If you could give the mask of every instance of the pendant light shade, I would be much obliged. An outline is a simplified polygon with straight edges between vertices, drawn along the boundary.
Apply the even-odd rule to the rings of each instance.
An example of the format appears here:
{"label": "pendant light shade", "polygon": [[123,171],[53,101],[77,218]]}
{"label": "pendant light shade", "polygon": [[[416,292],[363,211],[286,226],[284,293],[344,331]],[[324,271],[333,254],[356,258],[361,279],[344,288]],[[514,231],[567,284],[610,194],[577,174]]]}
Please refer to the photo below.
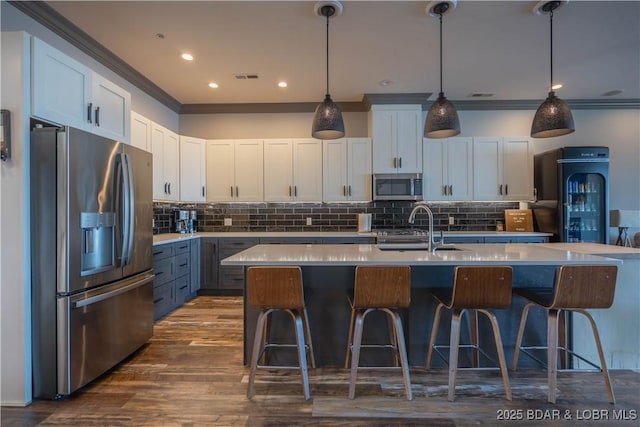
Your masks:
{"label": "pendant light shade", "polygon": [[442,42],[442,15],[447,12],[451,6],[455,7],[456,1],[434,3],[427,8],[427,12],[433,16],[437,16],[440,24],[440,91],[438,97],[430,107],[427,116],[425,123],[424,136],[428,138],[445,138],[454,136],[460,134],[460,125],[458,115],[454,105],[445,97],[442,88],[443,75],[442,70],[443,55]]}
{"label": "pendant light shade", "polygon": [[[531,137],[538,138],[545,138],[565,135],[575,131],[575,127],[571,111],[567,103],[556,96],[554,91],[550,90],[547,99],[538,107],[533,120],[531,130]],[[553,12],[561,5],[561,1],[550,1],[543,4],[540,10],[541,13],[549,13],[550,21],[550,87],[553,87]]]}
{"label": "pendant light shade", "polygon": [[326,18],[326,93],[324,101],[319,104],[316,109],[312,125],[312,137],[327,140],[342,138],[345,134],[344,122],[340,108],[331,98],[329,91],[329,18],[336,13],[336,8],[342,11],[342,6],[339,2],[333,1],[322,3],[316,4],[316,13],[318,13]]}

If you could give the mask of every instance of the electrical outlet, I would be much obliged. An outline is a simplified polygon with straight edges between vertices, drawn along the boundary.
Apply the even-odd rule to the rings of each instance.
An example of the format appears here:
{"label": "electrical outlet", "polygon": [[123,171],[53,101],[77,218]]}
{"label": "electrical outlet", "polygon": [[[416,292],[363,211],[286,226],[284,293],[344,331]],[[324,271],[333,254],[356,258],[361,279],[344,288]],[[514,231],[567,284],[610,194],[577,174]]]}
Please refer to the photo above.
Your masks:
{"label": "electrical outlet", "polygon": [[307,217],[306,220],[306,225],[311,226],[312,224],[312,219],[311,217]]}
{"label": "electrical outlet", "polygon": [[455,225],[455,217],[451,216],[449,216],[448,219],[448,224],[451,225]]}
{"label": "electrical outlet", "polygon": [[232,226],[232,218],[224,218],[224,226]]}

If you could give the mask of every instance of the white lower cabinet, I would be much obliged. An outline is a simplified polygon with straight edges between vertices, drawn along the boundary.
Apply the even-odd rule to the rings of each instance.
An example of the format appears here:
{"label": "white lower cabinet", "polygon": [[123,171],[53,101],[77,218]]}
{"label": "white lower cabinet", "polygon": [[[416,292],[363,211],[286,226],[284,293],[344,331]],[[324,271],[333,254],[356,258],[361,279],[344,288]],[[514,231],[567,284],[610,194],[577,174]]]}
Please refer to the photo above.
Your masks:
{"label": "white lower cabinet", "polygon": [[341,139],[323,141],[323,201],[329,202],[340,201],[372,201],[372,144],[370,138],[343,138]]}
{"label": "white lower cabinet", "polygon": [[533,165],[529,145],[529,139],[525,137],[475,137],[474,142],[474,200],[531,200],[533,196]]}
{"label": "white lower cabinet", "polygon": [[153,199],[175,201],[180,200],[179,189],[179,136],[175,133],[155,123],[152,123],[151,130],[151,140],[153,159]]}
{"label": "white lower cabinet", "polygon": [[62,125],[72,126],[92,133],[123,142],[130,143],[130,120],[131,98],[130,93],[34,36],[32,42],[32,95],[31,111],[33,116]]}
{"label": "white lower cabinet", "polygon": [[272,139],[264,141],[264,200],[268,202],[284,202],[288,201],[311,202],[320,202],[322,198],[322,141],[314,139]]}
{"label": "white lower cabinet", "polygon": [[206,170],[205,166],[206,150],[206,141],[202,139],[190,137],[180,136],[179,148],[180,154],[179,169],[180,181],[180,200],[194,202],[201,201],[205,201],[206,197],[205,187],[206,181]]}
{"label": "white lower cabinet", "polygon": [[206,200],[214,202],[229,202],[233,201],[244,202],[256,202],[263,201],[263,140],[207,140],[206,145]]}
{"label": "white lower cabinet", "polygon": [[442,139],[424,139],[423,191],[425,200],[432,201],[440,201],[449,200],[454,201],[473,200],[473,139],[468,137],[457,137]]}

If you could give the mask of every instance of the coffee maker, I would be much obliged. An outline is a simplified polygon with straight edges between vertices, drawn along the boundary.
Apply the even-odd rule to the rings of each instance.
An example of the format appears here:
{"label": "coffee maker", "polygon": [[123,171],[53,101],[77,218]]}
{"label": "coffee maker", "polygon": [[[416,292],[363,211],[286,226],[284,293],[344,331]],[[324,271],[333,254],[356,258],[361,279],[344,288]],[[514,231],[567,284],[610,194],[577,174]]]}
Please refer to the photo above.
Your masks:
{"label": "coffee maker", "polygon": [[179,210],[174,212],[174,231],[177,233],[185,233],[188,231],[189,217],[189,211],[185,210]]}
{"label": "coffee maker", "polygon": [[196,210],[191,210],[189,214],[189,218],[187,222],[187,232],[191,233],[195,233],[197,230],[196,231],[197,225],[197,214]]}

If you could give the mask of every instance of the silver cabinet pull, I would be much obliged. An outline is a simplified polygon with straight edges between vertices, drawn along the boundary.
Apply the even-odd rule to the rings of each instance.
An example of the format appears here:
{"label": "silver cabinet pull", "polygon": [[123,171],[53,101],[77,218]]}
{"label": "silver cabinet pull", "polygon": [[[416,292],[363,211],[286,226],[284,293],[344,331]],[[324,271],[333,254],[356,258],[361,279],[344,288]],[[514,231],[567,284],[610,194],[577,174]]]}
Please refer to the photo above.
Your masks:
{"label": "silver cabinet pull", "polygon": [[445,185],[443,185],[441,189],[441,191],[442,195],[446,196],[447,194],[447,186]]}
{"label": "silver cabinet pull", "polygon": [[345,196],[346,198],[347,194],[346,185],[343,185],[343,196]]}
{"label": "silver cabinet pull", "polygon": [[350,196],[352,195],[351,190],[351,185],[349,185],[348,188],[348,195]]}
{"label": "silver cabinet pull", "polygon": [[395,156],[393,159],[393,168],[397,168],[397,159]]}
{"label": "silver cabinet pull", "polygon": [[205,197],[205,186],[202,186],[202,197]]}
{"label": "silver cabinet pull", "polygon": [[87,107],[87,119],[88,123],[92,123],[92,105],[94,105],[90,102]]}
{"label": "silver cabinet pull", "polygon": [[233,197],[234,195],[233,186],[231,186],[230,189],[230,196]]}
{"label": "silver cabinet pull", "polygon": [[239,190],[237,185],[236,188],[236,197],[239,197]]}
{"label": "silver cabinet pull", "polygon": [[290,184],[289,189],[289,197],[293,196],[292,195],[292,188]]}
{"label": "silver cabinet pull", "polygon": [[398,168],[402,168],[402,158],[400,157],[398,161]]}
{"label": "silver cabinet pull", "polygon": [[451,196],[453,195],[452,190],[452,185],[449,185],[449,195]]}
{"label": "silver cabinet pull", "polygon": [[100,127],[100,120],[99,118],[100,108],[98,105],[95,110],[95,122],[96,126]]}
{"label": "silver cabinet pull", "polygon": [[503,186],[504,185],[500,184],[499,189],[499,195],[502,195],[503,194],[502,190]]}
{"label": "silver cabinet pull", "polygon": [[508,195],[508,185],[509,184],[505,185],[505,195]]}
{"label": "silver cabinet pull", "polygon": [[294,197],[297,197],[297,186],[294,186]]}
{"label": "silver cabinet pull", "polygon": [[168,194],[171,194],[171,183],[168,183]]}

